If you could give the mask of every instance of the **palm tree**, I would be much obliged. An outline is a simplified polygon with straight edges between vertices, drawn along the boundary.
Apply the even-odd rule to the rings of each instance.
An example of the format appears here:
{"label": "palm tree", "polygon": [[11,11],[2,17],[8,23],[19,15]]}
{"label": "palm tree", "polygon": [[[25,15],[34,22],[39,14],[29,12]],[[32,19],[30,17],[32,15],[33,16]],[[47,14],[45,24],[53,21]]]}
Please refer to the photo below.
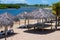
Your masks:
{"label": "palm tree", "polygon": [[55,27],[57,31],[57,27],[58,17],[60,17],[60,2],[56,2],[58,3],[54,3],[52,7],[53,8],[53,12],[56,16],[56,26]]}

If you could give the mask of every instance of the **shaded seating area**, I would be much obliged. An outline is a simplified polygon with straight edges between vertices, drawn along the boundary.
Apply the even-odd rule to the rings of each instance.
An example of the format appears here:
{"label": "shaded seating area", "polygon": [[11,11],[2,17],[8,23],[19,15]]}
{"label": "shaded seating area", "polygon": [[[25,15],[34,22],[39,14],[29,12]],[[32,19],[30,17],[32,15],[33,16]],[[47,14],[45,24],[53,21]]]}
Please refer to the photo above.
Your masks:
{"label": "shaded seating area", "polygon": [[[14,31],[12,30],[7,30],[7,36],[15,34],[14,33]],[[1,31],[0,34],[0,38],[4,38],[5,36],[5,31]]]}
{"label": "shaded seating area", "polygon": [[[53,25],[50,23],[54,23],[54,21],[51,22],[51,20],[49,21],[39,22],[32,24],[28,23],[30,22],[29,20],[27,25],[23,25],[18,28],[22,28],[23,29],[28,28],[29,29],[34,28],[34,30],[36,26],[36,30],[38,28],[42,29],[40,28],[44,28],[51,27]],[[46,23],[47,23],[47,24],[46,25]]]}
{"label": "shaded seating area", "polygon": [[[37,9],[29,13],[28,12],[22,13],[22,15],[25,20],[25,25],[26,25],[28,29],[29,31],[30,28],[34,28],[34,30],[36,26],[38,28],[42,28],[42,29],[46,27],[46,26],[49,27],[51,27],[52,30],[52,23],[54,23],[55,15],[53,15],[51,10],[42,8],[38,8],[40,9]],[[42,22],[38,22],[38,20],[37,21],[37,23],[35,24],[29,24],[29,19],[36,19],[40,19],[41,21]],[[28,24],[27,25],[26,24],[26,20],[28,20]],[[20,18],[22,18],[21,15],[20,16],[19,14]],[[51,24],[48,26],[49,22]],[[50,20],[47,20],[48,19]],[[46,23],[47,23],[47,24],[46,25]]]}
{"label": "shaded seating area", "polygon": [[55,21],[51,19],[52,20],[48,20],[46,19],[44,23],[54,23]]}
{"label": "shaded seating area", "polygon": [[0,25],[1,29],[4,29],[2,30],[1,30],[0,34],[0,38],[5,38],[5,40],[6,40],[7,36],[12,36],[10,35],[14,34],[13,25],[14,25],[13,21],[13,17],[9,14],[6,12],[5,13],[0,15]]}
{"label": "shaded seating area", "polygon": [[[45,23],[51,23],[50,27],[51,27],[52,30],[52,23],[54,22],[52,21],[55,18],[55,15],[53,15],[51,11],[47,11],[47,9],[40,8],[39,10],[35,10],[35,11],[31,12],[31,14],[34,14],[33,16],[34,16],[35,19],[40,19],[42,21],[39,23],[37,22],[37,24],[36,24],[37,26],[36,26],[39,29],[39,28],[42,28],[42,29],[46,27],[49,27],[48,24],[45,24]],[[50,19],[47,21],[47,19]],[[35,27],[34,27],[35,30]],[[35,14],[34,13],[35,13]]]}
{"label": "shaded seating area", "polygon": [[[37,30],[40,29],[44,30],[44,29],[49,27],[51,30],[56,30],[58,26],[55,25],[57,25],[56,22],[57,24],[56,20],[57,22],[56,17],[53,13],[52,15],[52,10],[51,12],[52,8],[51,10],[42,8],[38,8],[40,9],[37,9],[31,12],[25,12],[20,15],[19,14],[19,19],[21,19],[21,18],[25,20],[25,22],[23,26],[19,26],[20,29],[21,27],[24,28],[22,27],[29,29],[26,31],[35,30],[35,32],[37,28]],[[35,24],[30,24],[30,21],[29,20],[31,19],[40,19],[40,22],[38,22],[38,20],[37,21],[37,23]],[[28,20],[28,24],[26,24],[26,20]],[[19,22],[20,22],[20,21],[19,20]],[[59,23],[58,24],[59,26]]]}
{"label": "shaded seating area", "polygon": [[44,28],[42,29],[53,26],[50,24],[41,23],[37,23],[35,24],[31,24],[27,25],[28,30],[32,28],[34,28],[34,30],[36,29],[40,29]]}

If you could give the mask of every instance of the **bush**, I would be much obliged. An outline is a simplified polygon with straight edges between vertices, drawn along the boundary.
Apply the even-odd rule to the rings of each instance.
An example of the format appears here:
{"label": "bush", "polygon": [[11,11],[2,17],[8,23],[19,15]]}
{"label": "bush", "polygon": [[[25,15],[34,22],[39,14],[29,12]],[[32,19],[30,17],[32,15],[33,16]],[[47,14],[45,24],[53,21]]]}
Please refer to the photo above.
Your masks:
{"label": "bush", "polygon": [[20,5],[18,4],[0,4],[0,9],[12,8],[16,8],[16,9],[20,8]]}

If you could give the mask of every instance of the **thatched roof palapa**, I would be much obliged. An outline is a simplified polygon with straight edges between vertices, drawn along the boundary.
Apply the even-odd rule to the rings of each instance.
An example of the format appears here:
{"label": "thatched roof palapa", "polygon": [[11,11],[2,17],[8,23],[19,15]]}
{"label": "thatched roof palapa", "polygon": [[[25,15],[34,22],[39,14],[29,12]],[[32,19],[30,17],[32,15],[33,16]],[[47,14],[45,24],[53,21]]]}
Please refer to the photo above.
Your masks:
{"label": "thatched roof palapa", "polygon": [[53,15],[51,10],[41,8],[36,10],[35,10],[32,12],[30,13],[33,14],[34,18],[54,18],[56,16],[54,15]]}
{"label": "thatched roof palapa", "polygon": [[[50,9],[51,10],[48,9],[41,8],[37,9],[29,13],[27,12],[20,13],[19,15],[16,15],[20,18],[26,18],[24,17],[29,18],[35,19],[44,18],[55,18],[55,15],[52,14],[52,10]],[[25,13],[26,13],[26,14],[25,15]]]}
{"label": "thatched roof palapa", "polygon": [[12,26],[13,25],[13,21],[11,17],[13,16],[9,17],[11,16],[7,14],[9,13],[5,12],[5,14],[1,14],[0,17],[0,25],[5,26]]}

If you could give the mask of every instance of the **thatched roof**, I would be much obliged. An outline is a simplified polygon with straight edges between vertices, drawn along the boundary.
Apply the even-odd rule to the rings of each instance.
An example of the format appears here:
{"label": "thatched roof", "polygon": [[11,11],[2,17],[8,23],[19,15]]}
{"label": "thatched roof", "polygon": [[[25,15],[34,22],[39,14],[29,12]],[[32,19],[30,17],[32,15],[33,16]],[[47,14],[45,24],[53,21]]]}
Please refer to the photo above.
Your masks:
{"label": "thatched roof", "polygon": [[14,20],[14,17],[16,17],[7,12],[4,13],[0,15],[4,16],[2,17],[9,18],[10,20]]}
{"label": "thatched roof", "polygon": [[54,18],[57,17],[53,14],[52,13],[52,9],[44,9],[45,12],[46,10],[46,12],[50,18]]}
{"label": "thatched roof", "polygon": [[[30,18],[28,19],[32,18],[34,19],[43,18],[55,18],[55,15],[52,14],[52,9],[48,9],[40,8],[38,9],[37,9],[29,13],[25,12],[21,13],[17,15],[19,18]],[[26,13],[26,14],[25,15],[25,13]]]}
{"label": "thatched roof", "polygon": [[41,8],[36,10],[35,10],[32,12],[31,13],[34,17],[35,18],[54,18],[56,16],[52,14],[52,10],[50,10]]}
{"label": "thatched roof", "polygon": [[9,26],[13,24],[13,21],[10,20],[5,18],[0,18],[0,25],[5,26]]}
{"label": "thatched roof", "polygon": [[[0,17],[0,25],[5,26],[9,26],[13,25],[13,23],[12,18],[9,17],[10,15],[6,13],[5,14],[1,14]],[[12,17],[12,16],[11,15],[11,17]]]}
{"label": "thatched roof", "polygon": [[16,16],[20,19],[26,19],[24,18],[28,19],[32,19],[34,17],[28,13],[30,12],[23,12],[19,14]]}
{"label": "thatched roof", "polygon": [[24,19],[24,17],[25,13],[28,13],[26,12],[21,12],[23,13],[19,13],[16,17],[18,17],[20,19]]}

